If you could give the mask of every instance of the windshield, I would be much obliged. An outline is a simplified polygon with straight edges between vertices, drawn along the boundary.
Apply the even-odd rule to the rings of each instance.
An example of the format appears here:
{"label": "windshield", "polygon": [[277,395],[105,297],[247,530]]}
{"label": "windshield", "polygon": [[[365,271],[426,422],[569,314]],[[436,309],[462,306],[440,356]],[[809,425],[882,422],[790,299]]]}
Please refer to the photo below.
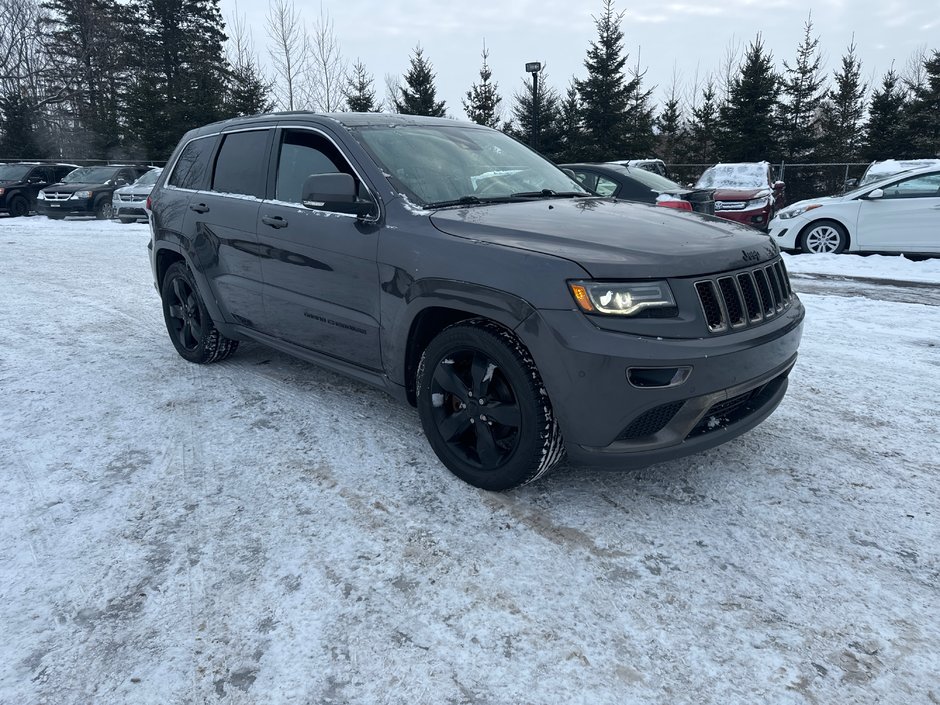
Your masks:
{"label": "windshield", "polygon": [[910,170],[928,166],[940,166],[940,160],[928,159],[922,159],[920,160],[886,160],[882,162],[875,162],[869,166],[859,183],[860,187]]}
{"label": "windshield", "polygon": [[23,179],[32,167],[31,166],[17,165],[0,165],[0,180],[7,181],[17,181]]}
{"label": "windshield", "polygon": [[396,190],[404,193],[421,205],[440,205],[455,202],[469,203],[560,194],[586,196],[591,195],[558,168],[536,153],[500,132],[491,129],[434,125],[366,126],[355,133],[360,142],[383,169]]}
{"label": "windshield", "polygon": [[144,174],[134,182],[133,186],[141,186],[154,185],[156,182],[162,170],[160,169],[152,169]]}
{"label": "windshield", "polygon": [[767,170],[768,166],[766,162],[746,164],[718,164],[706,170],[696,183],[696,188],[716,188],[749,189],[770,188]]}
{"label": "windshield", "polygon": [[79,183],[102,184],[112,179],[118,170],[113,167],[84,167],[75,170],[63,178],[62,183]]}

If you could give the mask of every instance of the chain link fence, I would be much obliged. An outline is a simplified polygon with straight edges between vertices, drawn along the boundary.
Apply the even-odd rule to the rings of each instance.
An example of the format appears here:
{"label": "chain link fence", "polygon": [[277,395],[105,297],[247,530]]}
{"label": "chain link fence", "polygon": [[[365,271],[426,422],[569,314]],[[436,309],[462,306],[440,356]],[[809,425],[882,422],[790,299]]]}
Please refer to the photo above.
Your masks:
{"label": "chain link fence", "polygon": [[[786,186],[786,201],[790,203],[802,200],[841,193],[851,187],[851,180],[859,180],[869,164],[865,163],[833,163],[779,164],[771,165],[773,177],[784,182]],[[681,184],[694,184],[700,175],[713,164],[672,164],[667,166],[669,177]]]}

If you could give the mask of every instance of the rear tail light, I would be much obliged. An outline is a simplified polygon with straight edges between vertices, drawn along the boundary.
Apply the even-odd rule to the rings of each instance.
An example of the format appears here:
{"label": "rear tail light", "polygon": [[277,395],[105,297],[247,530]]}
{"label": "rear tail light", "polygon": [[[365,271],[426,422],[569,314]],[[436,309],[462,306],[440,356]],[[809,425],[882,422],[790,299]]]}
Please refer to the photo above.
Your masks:
{"label": "rear tail light", "polygon": [[147,211],[151,211],[152,209],[152,199],[150,195],[149,194],[146,200],[145,207]]}
{"label": "rear tail light", "polygon": [[658,206],[676,209],[686,211],[693,211],[692,205],[688,201],[682,200],[659,200],[655,203]]}

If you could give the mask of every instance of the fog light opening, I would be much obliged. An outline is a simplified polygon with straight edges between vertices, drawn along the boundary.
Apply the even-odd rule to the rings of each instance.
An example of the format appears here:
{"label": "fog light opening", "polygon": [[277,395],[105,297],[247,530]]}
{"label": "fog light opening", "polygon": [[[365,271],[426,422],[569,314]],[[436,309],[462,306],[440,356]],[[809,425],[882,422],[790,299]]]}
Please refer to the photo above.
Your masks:
{"label": "fog light opening", "polygon": [[627,368],[627,378],[631,385],[638,388],[664,388],[673,387],[683,384],[691,374],[692,367],[688,366],[681,367],[651,368]]}

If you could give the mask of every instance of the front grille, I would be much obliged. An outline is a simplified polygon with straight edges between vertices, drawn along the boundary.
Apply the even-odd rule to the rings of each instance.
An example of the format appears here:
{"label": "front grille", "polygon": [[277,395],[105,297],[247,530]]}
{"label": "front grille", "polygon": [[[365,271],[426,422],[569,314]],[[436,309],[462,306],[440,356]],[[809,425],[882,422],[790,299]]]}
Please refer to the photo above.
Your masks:
{"label": "front grille", "polygon": [[618,436],[617,440],[635,440],[656,434],[668,425],[685,401],[677,401],[658,406],[645,412],[639,416]]}
{"label": "front grille", "polygon": [[715,210],[718,211],[744,210],[747,206],[747,202],[741,201],[715,201]]}
{"label": "front grille", "polygon": [[694,286],[702,308],[708,330],[712,333],[722,333],[731,330],[759,324],[778,315],[790,307],[793,294],[783,261],[779,259],[770,264],[763,265],[732,274],[726,274],[695,282]]}
{"label": "front grille", "polygon": [[134,194],[119,194],[119,200],[123,202],[142,202],[146,200],[146,196]]}
{"label": "front grille", "polygon": [[44,194],[45,200],[52,201],[64,201],[69,199],[73,194],[70,192],[45,192]]}

